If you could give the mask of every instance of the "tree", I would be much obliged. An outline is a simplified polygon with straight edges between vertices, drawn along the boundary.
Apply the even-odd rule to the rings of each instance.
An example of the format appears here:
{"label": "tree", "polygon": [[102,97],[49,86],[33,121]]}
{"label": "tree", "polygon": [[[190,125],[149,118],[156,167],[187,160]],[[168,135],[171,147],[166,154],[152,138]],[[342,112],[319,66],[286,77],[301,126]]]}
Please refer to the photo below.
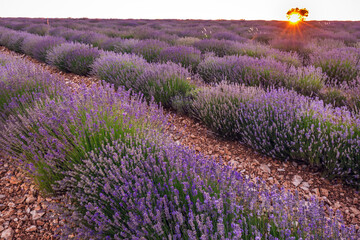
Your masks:
{"label": "tree", "polygon": [[300,20],[303,21],[307,16],[308,18],[309,11],[305,8],[300,9],[298,8],[294,8],[290,9],[287,13],[287,18],[289,19],[292,14],[298,14],[300,16]]}

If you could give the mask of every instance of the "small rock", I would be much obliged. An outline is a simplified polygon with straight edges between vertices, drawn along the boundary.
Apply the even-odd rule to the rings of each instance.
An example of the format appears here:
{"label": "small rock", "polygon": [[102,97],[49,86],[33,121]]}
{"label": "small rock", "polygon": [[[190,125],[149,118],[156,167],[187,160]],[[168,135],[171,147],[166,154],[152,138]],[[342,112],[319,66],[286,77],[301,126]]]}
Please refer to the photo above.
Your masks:
{"label": "small rock", "polygon": [[301,176],[297,175],[294,175],[293,179],[292,180],[292,184],[296,186],[296,187],[300,185],[303,180]]}
{"label": "small rock", "polygon": [[281,168],[280,168],[278,169],[276,170],[280,172],[285,172],[285,169]]}
{"label": "small rock", "polygon": [[40,220],[37,220],[36,223],[37,225],[42,226],[46,223]]}
{"label": "small rock", "polygon": [[1,237],[3,239],[7,240],[11,240],[13,236],[14,232],[12,228],[8,228],[2,232]]}
{"label": "small rock", "polygon": [[358,204],[358,198],[354,198],[353,200],[353,204]]}
{"label": "small rock", "polygon": [[0,199],[7,197],[5,196],[7,195],[0,194]]}
{"label": "small rock", "polygon": [[350,210],[357,216],[359,216],[360,215],[360,211],[357,209],[353,207],[350,207]]}
{"label": "small rock", "polygon": [[32,215],[32,219],[35,220],[39,219],[46,213],[44,212],[39,212],[35,210],[34,210],[29,213]]}
{"label": "small rock", "polygon": [[11,184],[16,184],[14,185],[21,183],[21,181],[16,178],[17,177],[12,176],[9,181]]}
{"label": "small rock", "polygon": [[315,194],[316,196],[320,197],[320,192],[318,188],[316,188],[312,190]]}
{"label": "small rock", "polygon": [[321,195],[325,196],[326,197],[330,196],[329,195],[329,191],[327,189],[321,188],[320,189]]}
{"label": "small rock", "polygon": [[261,164],[260,167],[261,170],[268,173],[271,173],[271,169],[265,164]]}
{"label": "small rock", "polygon": [[33,232],[37,230],[36,226],[34,225],[33,225],[29,227],[24,231],[29,232]]}
{"label": "small rock", "polygon": [[9,202],[8,205],[9,208],[15,208],[16,206],[16,204],[12,202]]}
{"label": "small rock", "polygon": [[341,207],[341,203],[340,205],[339,201],[336,201],[334,204],[334,208],[337,209],[339,209]]}
{"label": "small rock", "polygon": [[328,204],[330,206],[333,204],[331,202],[327,197],[323,196],[322,198],[324,202]]}
{"label": "small rock", "polygon": [[4,218],[8,218],[15,213],[15,209],[11,208],[3,214],[3,216]]}
{"label": "small rock", "polygon": [[33,196],[31,195],[27,197],[26,202],[27,203],[32,203],[36,201],[36,198]]}
{"label": "small rock", "polygon": [[304,182],[301,183],[300,188],[306,191],[309,191],[310,185],[309,183],[304,181]]}

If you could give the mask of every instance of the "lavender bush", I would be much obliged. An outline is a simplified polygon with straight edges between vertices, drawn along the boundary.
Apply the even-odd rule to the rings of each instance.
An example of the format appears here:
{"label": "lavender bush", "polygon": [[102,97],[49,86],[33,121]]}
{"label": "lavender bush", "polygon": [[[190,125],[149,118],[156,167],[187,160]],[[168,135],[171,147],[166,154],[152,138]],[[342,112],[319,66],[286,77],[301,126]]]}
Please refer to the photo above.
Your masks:
{"label": "lavender bush", "polygon": [[99,49],[88,45],[77,43],[64,43],[49,50],[47,54],[47,63],[51,64],[51,65],[55,66],[64,71],[70,72],[81,75],[88,75],[91,70],[91,66],[95,60],[99,57],[101,53]]}
{"label": "lavender bush", "polygon": [[21,49],[24,39],[32,35],[29,34],[24,32],[19,32],[7,29],[1,28],[0,29],[0,45],[4,46],[13,51],[18,52],[22,52],[22,49]]}
{"label": "lavender bush", "polygon": [[1,128],[3,128],[5,120],[11,115],[25,114],[27,108],[31,107],[38,100],[46,98],[55,98],[65,92],[65,87],[60,79],[53,77],[48,73],[40,69],[35,65],[27,63],[25,61],[17,59],[1,54],[0,55],[0,112],[0,116]]}
{"label": "lavender bush", "polygon": [[254,86],[262,85],[263,86],[282,85],[286,78],[287,66],[272,59],[258,59],[246,56],[226,56],[222,58],[218,57],[209,57],[203,60],[198,66],[197,71],[204,81],[209,83],[214,82],[220,82],[224,80],[237,83],[243,83],[247,85]]}
{"label": "lavender bush", "polygon": [[321,68],[316,68],[312,66],[304,67],[296,68],[292,67],[289,71],[289,76],[284,84],[287,89],[291,89],[306,96],[318,96],[325,86],[326,75],[322,72]]}
{"label": "lavender bush", "polygon": [[141,41],[134,46],[133,53],[137,54],[141,56],[149,62],[156,62],[159,60],[159,56],[161,51],[169,46],[166,42],[160,41],[159,40],[149,39],[150,40],[145,40]]}
{"label": "lavender bush", "polygon": [[111,83],[115,85],[116,87],[120,86],[124,86],[126,89],[130,89],[132,85],[137,79],[144,71],[148,64],[144,58],[135,55],[125,54],[119,54],[109,53],[105,54],[96,60],[92,66],[92,73],[101,79]]}
{"label": "lavender bush", "polygon": [[[74,164],[80,164],[88,152],[95,151],[103,144],[109,143],[117,139],[123,139],[127,136],[136,135],[141,136],[141,129],[151,128],[160,130],[166,121],[161,109],[150,102],[149,106],[140,97],[120,89],[116,92],[108,83],[103,86],[94,85],[90,88],[84,86],[77,90],[76,94],[70,92],[61,99],[46,99],[35,103],[33,108],[28,110],[25,116],[10,116],[5,127],[6,131],[1,134],[0,143],[0,148],[5,150],[9,154],[19,159],[25,163],[29,172],[41,189],[52,194],[54,182],[63,178],[63,171],[71,170]],[[58,191],[63,190],[58,187]]]}
{"label": "lavender bush", "polygon": [[169,47],[164,49],[160,52],[159,57],[160,61],[165,62],[171,61],[172,62],[181,64],[184,67],[189,68],[193,71],[195,71],[198,64],[200,63],[201,59],[201,52],[193,47],[181,46],[172,46],[174,47]]}
{"label": "lavender bush", "polygon": [[209,39],[205,39],[194,43],[194,47],[198,48],[202,53],[210,52],[214,52],[216,56],[221,57],[225,56],[226,55],[232,55],[233,53],[233,45],[237,42],[226,40]]}
{"label": "lavender bush", "polygon": [[213,34],[212,33],[212,38],[220,40],[228,40],[241,42],[245,42],[247,39],[242,37],[235,33],[231,32],[218,32]]}
{"label": "lavender bush", "polygon": [[42,36],[48,35],[49,34],[50,26],[46,24],[34,24],[36,25],[31,25],[29,26],[25,29],[24,30],[30,33],[35,34]]}
{"label": "lavender bush", "polygon": [[131,39],[113,38],[115,39],[110,39],[104,43],[101,47],[102,47],[102,49],[109,51],[113,51],[119,53],[132,53],[134,48],[139,42],[139,40],[135,39]]}
{"label": "lavender bush", "polygon": [[336,83],[349,82],[355,79],[359,75],[360,71],[360,49],[352,48],[338,48],[340,49],[335,49],[318,53],[314,55],[313,60],[315,66],[322,68],[323,72],[324,72],[328,75],[327,81],[330,83]]}
{"label": "lavender bush", "polygon": [[31,56],[40,61],[45,62],[46,60],[47,51],[54,47],[63,43],[65,43],[65,39],[62,38],[49,36],[43,37],[38,36],[34,35],[35,36],[30,36],[24,39],[22,47],[23,52],[26,54]]}
{"label": "lavender bush", "polygon": [[100,45],[108,39],[108,38],[106,35],[94,32],[82,31],[77,31],[67,40],[88,44],[94,45],[92,46],[97,47],[102,46]]}
{"label": "lavender bush", "polygon": [[64,230],[64,239],[73,234],[82,239],[131,239],[135,237],[141,239],[285,239],[354,239],[358,237],[354,229],[345,227],[338,216],[333,216],[327,220],[322,206],[314,200],[306,202],[287,192],[274,189],[266,191],[264,182],[252,183],[244,178],[235,170],[224,166],[173,143],[159,140],[154,141],[154,137],[139,138],[134,136],[102,147],[100,151],[90,153],[83,165],[76,165],[59,184],[73,186],[69,194],[74,203],[69,209],[72,213],[68,218],[78,228],[68,231]]}
{"label": "lavender bush", "polygon": [[194,46],[195,43],[201,41],[201,39],[193,37],[182,37],[177,39],[175,44],[177,45],[184,46]]}
{"label": "lavender bush", "polygon": [[221,84],[214,88],[206,88],[198,93],[192,105],[192,114],[214,130],[225,135],[233,136],[261,152],[274,157],[300,160],[323,168],[324,173],[331,177],[337,176],[342,178],[350,184],[356,186],[360,186],[360,165],[358,161],[360,154],[360,120],[350,112],[344,109],[334,108],[328,105],[324,106],[323,101],[312,100],[294,92],[281,89],[274,89],[267,92],[265,90]]}
{"label": "lavender bush", "polygon": [[188,77],[189,79],[190,74],[187,70],[176,64],[172,63],[168,63],[166,64],[153,64],[149,65],[139,77],[135,81],[131,82],[130,88],[138,92],[140,92],[149,100],[153,99],[157,102],[162,104],[165,107],[170,107],[173,99],[178,96],[184,96],[193,89],[196,87],[188,81]]}

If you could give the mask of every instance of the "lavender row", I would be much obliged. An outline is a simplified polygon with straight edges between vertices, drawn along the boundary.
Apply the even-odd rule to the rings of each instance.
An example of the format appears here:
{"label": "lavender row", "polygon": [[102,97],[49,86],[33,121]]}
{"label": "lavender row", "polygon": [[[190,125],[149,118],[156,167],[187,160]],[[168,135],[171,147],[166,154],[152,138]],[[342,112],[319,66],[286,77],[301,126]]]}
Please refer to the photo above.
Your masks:
{"label": "lavender row", "polygon": [[331,107],[318,100],[314,100],[281,88],[266,91],[262,89],[222,83],[214,87],[201,89],[198,93],[194,95],[194,100],[190,104],[191,114],[202,121],[211,129],[221,135],[237,139],[259,151],[270,156],[284,159],[299,160],[318,167],[331,178],[340,177],[350,184],[359,187],[360,183],[360,119],[352,113],[344,109]]}
{"label": "lavender row", "polygon": [[66,238],[70,233],[82,239],[131,239],[135,238],[156,239],[330,239],[356,239],[358,235],[353,228],[348,228],[342,225],[339,215],[332,212],[330,219],[326,219],[322,204],[313,199],[307,202],[300,200],[299,197],[276,187],[268,191],[262,181],[253,183],[243,177],[236,170],[223,166],[192,151],[170,142],[153,142],[153,139],[141,139],[133,137],[123,141],[117,141],[104,146],[97,153],[91,152],[83,165],[77,165],[60,184],[75,186],[68,194],[76,203],[69,208],[68,218],[79,224],[75,230],[70,227],[64,233]]}
{"label": "lavender row", "polygon": [[166,117],[158,106],[150,101],[146,102],[141,95],[135,95],[120,88],[116,92],[113,86],[104,83],[100,86],[94,85],[90,88],[83,86],[72,91],[57,78],[37,68],[32,64],[28,64],[23,61],[2,57],[4,63],[0,68],[2,74],[1,85],[5,87],[1,89],[1,123],[0,145],[2,150],[22,161],[27,169],[42,189],[51,192],[53,189],[52,184],[63,177],[63,171],[71,169],[73,165],[80,163],[89,151],[95,150],[103,144],[133,134],[138,135],[138,129],[160,129],[165,125]]}

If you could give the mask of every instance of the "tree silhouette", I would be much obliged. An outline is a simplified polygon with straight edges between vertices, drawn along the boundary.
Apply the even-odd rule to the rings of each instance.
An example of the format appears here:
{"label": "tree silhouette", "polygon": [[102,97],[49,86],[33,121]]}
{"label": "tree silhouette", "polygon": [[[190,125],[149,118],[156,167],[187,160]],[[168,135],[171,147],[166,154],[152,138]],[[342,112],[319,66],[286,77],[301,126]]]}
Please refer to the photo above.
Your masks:
{"label": "tree silhouette", "polygon": [[309,11],[305,8],[300,9],[298,8],[294,8],[290,9],[287,13],[287,18],[289,19],[292,14],[299,14],[300,18],[301,22],[302,21],[307,17],[308,17]]}

